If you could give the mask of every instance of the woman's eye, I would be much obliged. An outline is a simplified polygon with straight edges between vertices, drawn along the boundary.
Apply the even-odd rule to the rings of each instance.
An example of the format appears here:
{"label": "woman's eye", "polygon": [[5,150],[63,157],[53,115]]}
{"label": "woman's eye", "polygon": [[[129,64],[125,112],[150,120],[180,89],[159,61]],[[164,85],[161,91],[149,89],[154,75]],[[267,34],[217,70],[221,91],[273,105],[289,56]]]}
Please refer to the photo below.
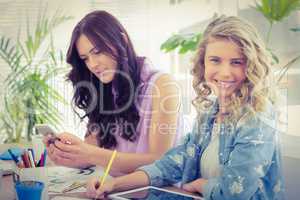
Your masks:
{"label": "woman's eye", "polygon": [[213,58],[215,59],[210,59],[210,62],[215,64],[219,63],[219,59],[217,59]]}
{"label": "woman's eye", "polygon": [[101,52],[101,50],[97,48],[94,48],[92,52],[95,54],[100,54]]}
{"label": "woman's eye", "polygon": [[232,61],[232,64],[235,65],[243,65],[243,61]]}

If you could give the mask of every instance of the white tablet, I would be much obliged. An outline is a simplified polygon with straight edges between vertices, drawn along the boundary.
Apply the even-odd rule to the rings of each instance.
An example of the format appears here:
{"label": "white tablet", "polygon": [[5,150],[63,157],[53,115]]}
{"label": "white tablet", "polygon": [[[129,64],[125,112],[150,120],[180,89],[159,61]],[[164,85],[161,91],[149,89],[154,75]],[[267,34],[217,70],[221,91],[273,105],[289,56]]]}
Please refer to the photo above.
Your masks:
{"label": "white tablet", "polygon": [[127,191],[123,192],[115,193],[108,196],[110,199],[115,200],[165,200],[191,200],[198,199],[203,200],[203,198],[199,196],[190,195],[168,190],[155,187],[151,186],[147,186],[147,187],[140,188]]}

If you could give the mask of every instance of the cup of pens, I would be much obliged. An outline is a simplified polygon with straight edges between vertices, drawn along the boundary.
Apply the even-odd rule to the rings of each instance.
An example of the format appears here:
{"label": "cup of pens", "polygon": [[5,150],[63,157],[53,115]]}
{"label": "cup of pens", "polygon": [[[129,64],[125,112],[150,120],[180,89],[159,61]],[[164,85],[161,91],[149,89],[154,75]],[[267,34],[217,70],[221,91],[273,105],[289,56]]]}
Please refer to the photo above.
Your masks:
{"label": "cup of pens", "polygon": [[12,151],[8,150],[10,154],[17,166],[13,177],[15,186],[16,193],[19,200],[27,199],[31,199],[35,200],[37,199],[48,200],[48,172],[47,167],[45,167],[47,153],[44,151],[40,158],[35,158],[35,152],[31,149],[25,149],[23,153],[20,157],[15,156]]}

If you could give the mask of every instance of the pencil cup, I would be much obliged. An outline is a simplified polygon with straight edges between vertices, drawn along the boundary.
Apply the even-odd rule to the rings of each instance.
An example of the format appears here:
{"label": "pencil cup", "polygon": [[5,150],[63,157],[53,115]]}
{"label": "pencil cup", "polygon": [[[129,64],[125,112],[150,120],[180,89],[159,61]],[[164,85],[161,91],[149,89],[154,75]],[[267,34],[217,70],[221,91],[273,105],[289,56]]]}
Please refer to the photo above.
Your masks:
{"label": "pencil cup", "polygon": [[[40,167],[36,168],[23,168],[18,170],[19,180],[20,178],[19,182],[30,181],[43,183],[43,188],[41,196],[42,198],[40,199],[44,200],[48,200],[48,171],[47,167]],[[18,181],[14,184],[17,185]],[[16,190],[16,191],[18,195],[17,187]],[[32,198],[27,198],[30,199]],[[19,200],[21,200],[20,198]]]}
{"label": "pencil cup", "polygon": [[42,192],[44,188],[44,184],[43,182],[35,181],[19,181],[15,183],[15,188],[17,195],[17,199],[20,200],[42,200]]}

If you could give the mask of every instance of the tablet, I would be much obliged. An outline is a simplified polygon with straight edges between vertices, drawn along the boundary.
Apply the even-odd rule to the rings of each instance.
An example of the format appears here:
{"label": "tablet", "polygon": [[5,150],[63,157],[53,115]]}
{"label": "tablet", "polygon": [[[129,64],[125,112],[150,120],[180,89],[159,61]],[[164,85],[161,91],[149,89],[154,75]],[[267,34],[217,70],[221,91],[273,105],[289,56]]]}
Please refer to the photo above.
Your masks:
{"label": "tablet", "polygon": [[199,196],[196,196],[187,194],[179,193],[181,192],[172,191],[151,186],[147,186],[147,187],[140,188],[123,192],[121,192],[109,195],[108,197],[113,200],[191,200],[198,199],[203,200],[203,198]]}

